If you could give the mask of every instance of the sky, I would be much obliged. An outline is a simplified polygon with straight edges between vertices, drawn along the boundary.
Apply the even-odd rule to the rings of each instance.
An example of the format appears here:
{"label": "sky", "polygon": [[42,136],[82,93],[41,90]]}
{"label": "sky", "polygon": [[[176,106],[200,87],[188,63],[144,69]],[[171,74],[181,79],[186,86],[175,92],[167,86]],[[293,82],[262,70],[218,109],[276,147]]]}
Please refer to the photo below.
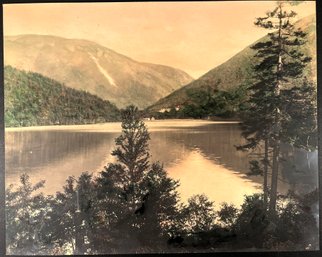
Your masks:
{"label": "sky", "polygon": [[[275,1],[241,1],[223,2],[217,1],[215,2],[180,2],[92,3],[75,3],[27,4],[4,4],[4,35],[37,34],[61,36],[66,38],[85,39],[93,41],[113,50],[139,61],[166,65],[181,69],[185,71],[196,79],[211,69],[219,65],[267,33],[267,31],[259,28],[254,25],[255,18],[264,16],[266,11],[274,9]],[[298,19],[315,13],[315,1],[308,1],[291,8],[298,13]]]}

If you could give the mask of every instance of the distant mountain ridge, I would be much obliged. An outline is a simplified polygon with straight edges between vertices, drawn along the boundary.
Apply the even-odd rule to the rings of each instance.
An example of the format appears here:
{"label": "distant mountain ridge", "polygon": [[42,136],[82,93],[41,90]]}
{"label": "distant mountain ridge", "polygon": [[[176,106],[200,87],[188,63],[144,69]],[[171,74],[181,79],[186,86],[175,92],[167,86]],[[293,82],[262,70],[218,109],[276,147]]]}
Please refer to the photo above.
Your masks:
{"label": "distant mountain ridge", "polygon": [[[189,97],[189,90],[208,90],[209,88],[219,90],[226,91],[238,87],[249,79],[252,71],[251,67],[254,62],[254,57],[255,51],[248,46],[231,58],[222,64],[209,71],[204,75],[156,102],[156,103],[148,108],[151,111],[156,111],[167,108],[171,108],[187,104],[192,100]],[[315,16],[311,15],[296,22],[295,27],[300,28],[306,32],[308,43],[303,47],[303,51],[309,56],[312,57],[312,61],[306,71],[306,76],[316,82],[316,27]],[[254,43],[267,39],[267,35]]]}
{"label": "distant mountain ridge", "polygon": [[183,71],[168,66],[139,62],[96,43],[87,40],[71,39],[46,35],[21,35],[17,36],[6,36],[4,40],[4,59],[5,65],[9,65],[22,70],[30,71],[39,73],[65,84],[66,86],[80,90],[84,90],[96,95],[115,104],[119,107],[124,107],[130,104],[136,105],[140,108],[144,108],[148,106],[177,89],[193,80],[193,78]]}

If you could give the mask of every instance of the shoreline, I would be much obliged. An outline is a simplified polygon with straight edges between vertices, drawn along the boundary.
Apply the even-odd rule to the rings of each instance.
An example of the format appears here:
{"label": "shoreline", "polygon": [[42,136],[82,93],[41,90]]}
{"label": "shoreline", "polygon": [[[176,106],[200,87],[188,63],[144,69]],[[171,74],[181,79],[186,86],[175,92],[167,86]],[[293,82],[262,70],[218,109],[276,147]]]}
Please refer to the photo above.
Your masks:
{"label": "shoreline", "polygon": [[[121,122],[108,122],[106,123],[85,124],[75,125],[47,125],[41,126],[19,127],[5,127],[5,132],[31,131],[63,131],[61,130],[70,131],[75,131],[73,130],[82,131],[90,131],[94,132],[97,131],[104,132],[106,129],[110,132],[121,132]],[[213,124],[240,124],[240,121],[224,120],[217,121],[211,120],[187,119],[166,119],[162,120],[143,121],[147,126],[149,130],[168,129],[170,127],[174,129],[177,128],[194,127]]]}

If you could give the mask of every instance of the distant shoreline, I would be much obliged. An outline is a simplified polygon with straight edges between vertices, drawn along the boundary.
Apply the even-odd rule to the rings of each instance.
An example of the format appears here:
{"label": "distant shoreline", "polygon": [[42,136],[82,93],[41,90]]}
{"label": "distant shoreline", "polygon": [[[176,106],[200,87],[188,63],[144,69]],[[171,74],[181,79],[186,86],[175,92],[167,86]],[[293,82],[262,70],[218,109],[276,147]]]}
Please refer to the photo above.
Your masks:
{"label": "distant shoreline", "polygon": [[[107,122],[105,123],[88,124],[74,125],[47,125],[41,126],[19,127],[6,127],[4,132],[29,131],[43,131],[41,130],[53,131],[70,130],[70,131],[74,130],[81,131],[104,132],[106,129],[110,132],[121,132],[121,122]],[[150,131],[152,131],[164,128],[165,129],[169,127],[176,128],[193,127],[206,125],[211,124],[238,124],[242,122],[235,120],[212,120],[190,119],[164,119],[161,120],[144,121]]]}

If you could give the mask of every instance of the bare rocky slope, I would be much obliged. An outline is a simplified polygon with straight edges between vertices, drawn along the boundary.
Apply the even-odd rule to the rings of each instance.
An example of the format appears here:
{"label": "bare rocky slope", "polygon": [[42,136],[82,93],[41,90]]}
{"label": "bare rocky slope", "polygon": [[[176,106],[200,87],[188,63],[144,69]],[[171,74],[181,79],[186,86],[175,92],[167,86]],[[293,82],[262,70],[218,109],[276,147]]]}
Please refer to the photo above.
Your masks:
{"label": "bare rocky slope", "polygon": [[6,36],[4,41],[5,59],[5,65],[9,65],[18,69],[27,71],[36,72],[56,80],[74,89],[87,91],[113,103],[120,108],[130,104],[134,104],[140,108],[144,108],[154,103],[161,98],[192,81],[193,78],[181,70],[166,66],[139,62],[93,42],[85,40],[69,39],[53,36],[33,35]]}

